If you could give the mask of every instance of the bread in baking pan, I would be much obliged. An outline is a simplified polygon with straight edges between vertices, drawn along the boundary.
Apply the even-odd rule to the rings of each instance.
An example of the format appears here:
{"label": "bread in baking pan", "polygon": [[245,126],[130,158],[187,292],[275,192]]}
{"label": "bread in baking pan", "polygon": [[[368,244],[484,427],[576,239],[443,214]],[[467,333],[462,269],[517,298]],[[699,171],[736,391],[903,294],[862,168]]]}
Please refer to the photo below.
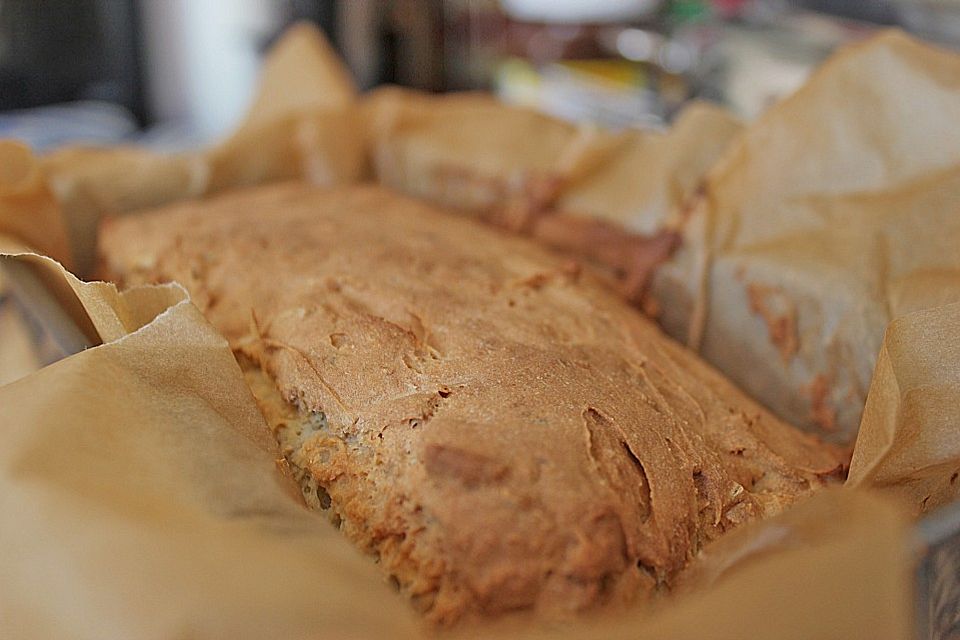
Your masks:
{"label": "bread in baking pan", "polygon": [[205,315],[230,341],[309,505],[325,511],[356,545],[376,556],[383,570],[430,620],[444,624],[520,610],[551,617],[648,599],[669,589],[672,580],[706,543],[744,521],[774,513],[815,489],[842,464],[838,454],[782,423],[607,290],[589,271],[532,243],[371,185],[324,190],[297,183],[240,191],[110,223],[103,231],[101,249],[107,274],[125,283],[177,280],[186,286]]}

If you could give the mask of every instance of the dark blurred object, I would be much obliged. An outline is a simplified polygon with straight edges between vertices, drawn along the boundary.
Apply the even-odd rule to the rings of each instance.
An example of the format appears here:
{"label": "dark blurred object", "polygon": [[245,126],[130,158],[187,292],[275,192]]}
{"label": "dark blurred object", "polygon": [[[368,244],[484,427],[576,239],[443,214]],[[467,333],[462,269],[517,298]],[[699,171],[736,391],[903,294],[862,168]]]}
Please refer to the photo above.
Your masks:
{"label": "dark blurred object", "polygon": [[306,17],[303,12],[307,6],[324,7],[321,12],[328,20],[320,23],[343,56],[363,90],[382,84],[396,84],[433,92],[463,89],[488,88],[500,55],[505,20],[497,0],[316,0],[293,2],[294,10],[288,13],[290,20]]}
{"label": "dark blurred object", "polygon": [[[286,0],[283,28],[297,21],[307,20],[314,23],[325,32],[333,45],[339,48],[339,33],[337,28],[338,8],[338,3],[332,0]],[[282,29],[262,48],[265,53],[270,44],[274,43],[283,33]]]}
{"label": "dark blurred object", "polygon": [[446,86],[443,70],[443,15],[444,3],[440,0],[351,0],[336,3],[336,28],[332,40],[339,48],[362,88],[368,88],[380,84],[398,84],[425,90],[443,90]]}
{"label": "dark blurred object", "polygon": [[860,0],[795,0],[793,4],[807,10],[830,14],[849,19],[869,22],[880,25],[896,25],[899,21],[899,8],[902,3],[895,2],[888,0],[871,0],[867,2]]}
{"label": "dark blurred object", "polygon": [[147,117],[142,86],[139,21],[136,0],[3,0],[0,4],[0,110],[19,109],[43,105],[88,100],[111,102],[126,107],[143,124]]}
{"label": "dark blurred object", "polygon": [[490,88],[494,71],[502,56],[505,20],[497,0],[447,0],[444,4],[444,81],[447,89]]}
{"label": "dark blurred object", "polygon": [[791,12],[804,12],[830,16],[851,23],[857,23],[864,26],[899,27],[918,37],[929,40],[954,49],[960,49],[960,4],[955,0],[752,0],[744,3],[754,15],[765,12],[775,20],[780,15]]}

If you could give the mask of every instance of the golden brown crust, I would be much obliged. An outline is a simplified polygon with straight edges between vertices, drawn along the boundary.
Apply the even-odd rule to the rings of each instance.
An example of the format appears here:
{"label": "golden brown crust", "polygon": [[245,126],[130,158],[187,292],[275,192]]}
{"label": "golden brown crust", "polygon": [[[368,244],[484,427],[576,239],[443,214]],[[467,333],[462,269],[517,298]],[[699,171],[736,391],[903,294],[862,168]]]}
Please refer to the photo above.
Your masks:
{"label": "golden brown crust", "polygon": [[528,609],[549,616],[645,598],[667,586],[703,544],[742,521],[776,511],[808,492],[840,464],[839,457],[778,421],[596,282],[593,275],[533,244],[372,186],[325,191],[299,185],[283,185],[224,195],[209,202],[179,205],[155,214],[115,221],[104,233],[102,247],[109,272],[127,281],[178,279],[242,357],[261,366],[298,410],[284,409],[301,427],[317,417],[302,444],[287,451],[325,489],[347,535],[372,553],[435,622]]}

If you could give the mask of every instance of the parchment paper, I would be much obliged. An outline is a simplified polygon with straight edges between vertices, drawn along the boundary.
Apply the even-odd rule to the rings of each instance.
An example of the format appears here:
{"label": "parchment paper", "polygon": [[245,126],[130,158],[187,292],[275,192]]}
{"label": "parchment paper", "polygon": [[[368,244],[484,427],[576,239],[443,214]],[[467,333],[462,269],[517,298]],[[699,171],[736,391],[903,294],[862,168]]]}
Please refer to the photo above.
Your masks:
{"label": "parchment paper", "polygon": [[44,156],[33,158],[33,163],[46,180],[55,196],[69,234],[77,271],[89,275],[94,267],[97,229],[103,216],[119,215],[161,205],[180,199],[201,196],[207,189],[209,169],[203,158],[194,154],[164,155],[133,147],[68,147]]}
{"label": "parchment paper", "polygon": [[700,351],[703,356],[782,417],[840,442],[854,439],[884,331],[890,321],[907,312],[960,299],[960,128],[960,56],[916,42],[898,32],[889,32],[835,54],[795,95],[775,106],[741,134],[710,173],[704,191],[685,226],[682,247],[673,260],[659,271],[653,287],[667,331]]}
{"label": "parchment paper", "polygon": [[618,142],[616,137],[588,125],[573,125],[525,108],[506,105],[486,94],[471,92],[435,96],[397,88],[375,90],[365,98],[363,108],[368,124],[370,150],[376,180],[397,190],[464,211],[479,213],[494,213],[513,204],[540,204],[553,199],[560,186],[588,173]]}
{"label": "parchment paper", "polygon": [[957,499],[960,494],[960,302],[940,307],[909,313],[893,321],[887,329],[868,396],[848,478],[848,485],[878,487],[906,501],[912,511],[917,514],[928,512]]}
{"label": "parchment paper", "polygon": [[684,108],[671,127],[665,132],[631,130],[621,135],[616,146],[589,175],[568,185],[558,198],[554,206],[557,211],[601,218],[619,223],[631,230],[652,235],[665,227],[674,227],[680,223],[675,217],[688,199],[694,195],[706,173],[722,154],[731,141],[743,128],[743,124],[723,108],[706,102],[694,102]]}
{"label": "parchment paper", "polygon": [[261,74],[259,86],[247,116],[234,134],[203,154],[210,167],[209,192],[279,180],[300,178],[324,186],[360,180],[368,175],[366,143],[357,90],[348,70],[320,31],[307,23],[299,23],[290,28],[266,56]]}
{"label": "parchment paper", "polygon": [[[303,511],[274,467],[274,449],[226,344],[174,287],[148,288],[120,294],[104,283],[84,284],[37,256],[14,258],[36,266],[105,343],[0,388],[0,426],[6,436],[0,455],[0,619],[13,622],[11,637],[403,637],[418,633],[407,607],[385,586],[369,559],[357,555],[330,525]],[[776,519],[742,528],[713,548],[688,580],[689,592],[664,603],[662,609],[550,629],[551,637],[772,637],[797,638],[905,637],[909,623],[909,542],[902,515],[884,499],[846,490],[821,495]],[[928,510],[952,496],[953,475],[960,464],[955,438],[957,353],[939,346],[960,344],[955,305],[904,316],[892,326],[881,352],[849,484],[878,488]],[[849,83],[857,100],[881,103],[889,127],[902,126],[909,101],[859,86],[855,80],[876,64],[888,64],[884,72],[921,78],[913,96],[938,87],[928,117],[952,104],[955,59],[893,36],[886,36],[838,59],[860,61],[819,94],[817,82],[845,66],[835,61],[806,90],[826,118]],[[757,137],[756,169],[763,181],[747,183],[735,169],[746,152],[731,153],[709,180],[707,194],[684,228],[689,242],[677,266],[698,255],[701,268],[679,272],[695,285],[713,253],[690,249],[715,247],[714,216],[701,211],[721,206],[724,194],[758,190],[781,197],[819,166],[785,124],[783,154],[804,170],[781,178],[767,191],[760,153],[778,146],[764,119],[735,143],[741,150]],[[2,170],[0,229],[65,261],[72,256],[64,214],[32,159],[20,171]],[[949,199],[950,167],[932,150],[924,162],[890,153],[859,182],[883,195],[862,204],[856,224],[870,224],[878,202],[889,203],[885,189],[905,189],[914,212]],[[816,139],[809,153],[830,155],[832,140],[869,152],[877,142],[926,157],[920,141],[891,132],[882,135],[851,116],[847,126]],[[596,175],[613,149],[601,136],[575,134],[561,141],[578,170],[566,173],[578,179]],[[929,287],[902,286],[893,307],[907,310],[931,304],[953,278],[925,273]],[[236,146],[237,166],[222,188],[272,175],[271,170],[247,170],[243,157],[259,162],[252,143]],[[154,164],[172,194],[184,186],[178,162]],[[289,130],[281,118],[254,118],[246,131]],[[110,193],[104,176],[80,192]],[[835,257],[831,244],[815,255],[828,266]],[[903,250],[897,260],[922,259],[926,252]],[[922,139],[924,145],[948,144],[947,134]],[[335,113],[324,103],[296,113]],[[529,630],[512,626],[501,637],[525,636]],[[818,188],[832,197],[834,193],[823,175]],[[896,232],[907,236],[914,228],[905,222]],[[794,272],[769,268],[778,279]],[[836,191],[849,197],[842,179]],[[824,295],[824,309],[836,302]]]}
{"label": "parchment paper", "polygon": [[275,448],[225,340],[206,323],[178,286],[142,288],[118,294],[111,284],[79,282],[50,260],[32,256],[0,258],[27,262],[74,294],[105,342],[0,389],[0,514],[0,618],[5,638],[348,638],[411,637],[416,629],[411,613],[365,558],[361,557],[329,523],[303,509],[275,464]]}
{"label": "parchment paper", "polygon": [[[20,378],[53,361],[47,355],[50,351],[13,296],[5,279],[4,273],[0,270],[0,386]],[[21,243],[6,236],[0,236],[0,253],[18,253],[30,250]]]}
{"label": "parchment paper", "polygon": [[12,298],[0,294],[0,349],[0,361],[3,365],[0,369],[0,386],[18,379],[42,367],[44,363],[39,355],[34,334],[30,326],[24,319]]}
{"label": "parchment paper", "polygon": [[689,578],[697,587],[666,602],[659,609],[546,633],[541,637],[625,639],[718,640],[763,639],[797,640],[844,639],[899,640],[912,637],[911,568],[913,561],[905,547],[907,520],[901,511],[875,495],[831,489],[777,517],[731,532],[708,550]]}
{"label": "parchment paper", "polygon": [[0,144],[0,237],[5,236],[8,242],[14,240],[58,259],[68,266],[73,265],[73,253],[67,227],[59,205],[46,179],[29,148],[19,142],[3,140]]}
{"label": "parchment paper", "polygon": [[269,123],[295,112],[314,110],[341,110],[352,106],[358,101],[358,91],[351,75],[345,64],[338,56],[321,31],[308,22],[296,23],[286,31],[268,54],[263,65],[258,90],[241,130],[250,125]]}

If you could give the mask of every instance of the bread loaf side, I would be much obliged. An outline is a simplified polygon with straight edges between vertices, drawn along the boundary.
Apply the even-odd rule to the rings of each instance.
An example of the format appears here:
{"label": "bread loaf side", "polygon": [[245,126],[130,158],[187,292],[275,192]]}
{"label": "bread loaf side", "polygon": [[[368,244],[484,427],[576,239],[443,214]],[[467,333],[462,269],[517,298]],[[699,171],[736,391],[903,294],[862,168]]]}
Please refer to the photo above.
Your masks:
{"label": "bread loaf side", "polygon": [[110,223],[101,237],[106,272],[125,283],[176,280],[186,286],[205,315],[229,339],[309,506],[326,511],[350,539],[377,558],[384,571],[428,618],[440,624],[525,610],[548,617],[636,602],[663,592],[704,544],[744,521],[773,513],[815,489],[842,464],[837,454],[780,422],[607,290],[586,270],[535,245],[377,187],[352,187],[326,191],[302,185],[279,185],[234,193]]}

